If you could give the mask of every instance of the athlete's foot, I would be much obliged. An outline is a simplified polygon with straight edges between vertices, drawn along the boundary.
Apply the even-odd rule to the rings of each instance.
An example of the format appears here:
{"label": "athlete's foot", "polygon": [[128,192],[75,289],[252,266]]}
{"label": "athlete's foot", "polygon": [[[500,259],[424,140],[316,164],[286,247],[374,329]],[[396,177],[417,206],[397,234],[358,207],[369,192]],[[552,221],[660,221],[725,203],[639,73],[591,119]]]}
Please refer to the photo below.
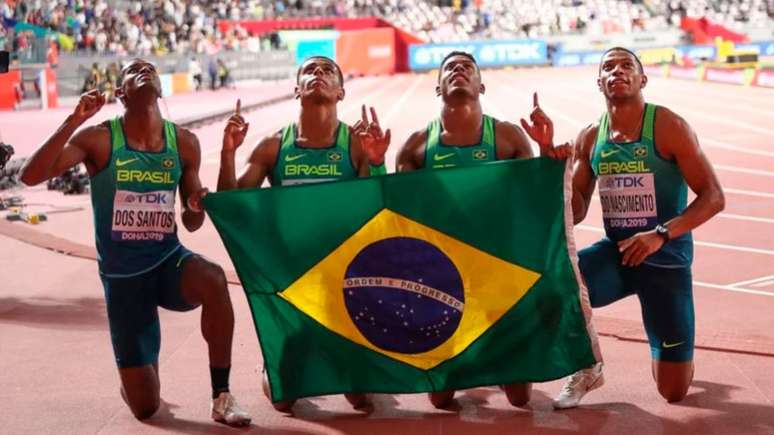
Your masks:
{"label": "athlete's foot", "polygon": [[[295,403],[295,400],[288,400],[284,401],[274,402],[272,404],[273,408],[279,412],[290,413],[291,409]],[[267,374],[263,371],[262,382],[262,389],[266,397],[270,400],[272,400],[271,392]],[[256,373],[261,373],[263,367],[259,364],[256,368]]]}
{"label": "athlete's foot", "polygon": [[281,401],[272,403],[272,405],[276,411],[277,411],[285,413],[291,413],[293,407],[295,403],[295,400],[287,400],[285,401]]}
{"label": "athlete's foot", "polygon": [[358,409],[362,408],[368,404],[368,399],[366,394],[358,393],[345,393],[344,395],[347,401],[351,404],[354,409]]}
{"label": "athlete's foot", "polygon": [[440,409],[447,408],[452,404],[455,392],[456,391],[444,391],[440,392],[434,392],[428,393],[429,400],[435,408]]}
{"label": "athlete's foot", "polygon": [[251,419],[250,415],[240,408],[232,394],[228,392],[221,392],[217,398],[212,400],[211,407],[211,416],[214,421],[237,427],[250,425]]}
{"label": "athlete's foot", "polygon": [[525,407],[529,402],[531,397],[532,385],[530,382],[525,384],[512,384],[502,385],[501,387],[506,394],[506,398],[512,406],[519,407]]}
{"label": "athlete's foot", "polygon": [[565,384],[559,394],[553,401],[553,405],[555,409],[565,409],[577,407],[585,394],[604,385],[604,378],[602,370],[603,365],[600,361],[590,368],[581,370],[569,376]]}

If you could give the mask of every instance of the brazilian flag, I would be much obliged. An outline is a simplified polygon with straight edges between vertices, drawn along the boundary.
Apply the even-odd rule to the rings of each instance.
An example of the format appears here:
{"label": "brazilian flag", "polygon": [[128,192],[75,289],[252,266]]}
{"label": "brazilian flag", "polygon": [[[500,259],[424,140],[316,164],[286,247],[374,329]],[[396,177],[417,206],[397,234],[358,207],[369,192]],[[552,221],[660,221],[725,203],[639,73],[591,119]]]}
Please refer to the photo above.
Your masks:
{"label": "brazilian flag", "polygon": [[275,401],[346,392],[414,393],[518,382],[553,380],[591,365],[598,359],[586,293],[579,281],[571,228],[569,172],[563,163],[541,158],[521,161],[508,161],[444,170],[429,170],[321,184],[225,192],[207,195],[204,205],[227,248],[242,283],[251,308]]}

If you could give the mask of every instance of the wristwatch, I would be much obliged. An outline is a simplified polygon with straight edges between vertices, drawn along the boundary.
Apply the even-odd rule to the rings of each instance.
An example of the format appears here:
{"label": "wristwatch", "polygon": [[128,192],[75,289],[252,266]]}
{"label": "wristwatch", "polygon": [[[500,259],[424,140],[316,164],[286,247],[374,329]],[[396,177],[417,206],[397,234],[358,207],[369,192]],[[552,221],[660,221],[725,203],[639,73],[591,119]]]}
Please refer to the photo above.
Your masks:
{"label": "wristwatch", "polygon": [[656,234],[657,234],[663,238],[664,244],[667,244],[670,240],[670,236],[668,228],[665,226],[660,224],[655,227]]}

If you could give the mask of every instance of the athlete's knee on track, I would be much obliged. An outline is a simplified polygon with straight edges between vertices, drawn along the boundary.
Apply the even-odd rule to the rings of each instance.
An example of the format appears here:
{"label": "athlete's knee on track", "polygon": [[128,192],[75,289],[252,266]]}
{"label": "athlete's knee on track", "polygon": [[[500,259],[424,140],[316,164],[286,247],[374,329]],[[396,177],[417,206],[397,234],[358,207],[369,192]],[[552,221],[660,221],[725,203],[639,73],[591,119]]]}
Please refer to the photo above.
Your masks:
{"label": "athlete's knee on track", "polygon": [[160,402],[157,398],[154,402],[139,404],[131,404],[129,405],[133,415],[138,420],[145,420],[151,418],[159,410]]}
{"label": "athlete's knee on track", "polygon": [[693,378],[694,370],[694,366],[692,361],[654,361],[654,375],[659,393],[670,403],[680,401],[686,396]]}
{"label": "athlete's knee on track", "polygon": [[670,403],[681,401],[687,394],[690,384],[690,380],[686,382],[675,382],[659,381],[657,386],[660,395]]}

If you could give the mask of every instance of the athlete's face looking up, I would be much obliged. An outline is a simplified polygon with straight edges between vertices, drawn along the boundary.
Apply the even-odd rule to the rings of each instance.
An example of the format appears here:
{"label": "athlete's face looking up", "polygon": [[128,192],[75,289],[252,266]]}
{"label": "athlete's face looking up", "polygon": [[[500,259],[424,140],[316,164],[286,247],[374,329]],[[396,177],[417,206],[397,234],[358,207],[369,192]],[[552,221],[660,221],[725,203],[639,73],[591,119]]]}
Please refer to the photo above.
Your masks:
{"label": "athlete's face looking up", "polygon": [[323,58],[312,58],[305,61],[300,68],[297,77],[297,85],[295,90],[296,98],[312,97],[314,100],[322,102],[334,102],[341,101],[344,97],[344,92],[338,67],[334,63],[327,59]]}
{"label": "athlete's face looking up", "polygon": [[485,92],[485,88],[481,81],[480,71],[475,63],[468,56],[459,55],[448,58],[441,68],[438,86],[436,88],[437,95],[445,97],[455,95],[464,95],[468,97],[476,98]]}
{"label": "athlete's face looking up", "polygon": [[121,79],[121,86],[116,93],[117,97],[126,104],[127,100],[131,100],[137,95],[142,95],[149,91],[152,92],[154,99],[161,96],[161,88],[160,79],[154,65],[142,59],[134,59],[127,64],[123,69],[120,75]]}
{"label": "athlete's face looking up", "polygon": [[622,50],[614,50],[605,54],[600,65],[598,81],[597,81],[600,91],[605,95],[607,99],[624,99],[639,95],[647,83],[647,78],[644,74],[639,63],[632,54]]}

